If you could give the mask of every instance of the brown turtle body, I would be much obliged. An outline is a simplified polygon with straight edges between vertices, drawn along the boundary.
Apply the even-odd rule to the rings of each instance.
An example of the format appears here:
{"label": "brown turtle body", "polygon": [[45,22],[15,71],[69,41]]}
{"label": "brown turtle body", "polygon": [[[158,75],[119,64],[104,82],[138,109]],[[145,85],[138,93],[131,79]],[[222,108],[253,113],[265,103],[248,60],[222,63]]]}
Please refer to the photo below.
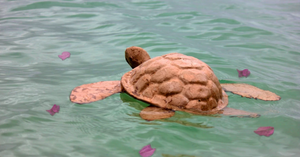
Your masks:
{"label": "brown turtle body", "polygon": [[122,76],[121,83],[126,92],[138,99],[142,100],[161,108],[183,111],[198,114],[215,114],[217,113],[228,105],[228,97],[222,88],[217,78],[210,67],[205,63],[196,58],[178,53],[172,53],[153,58],[143,63],[137,67]]}
{"label": "brown turtle body", "polygon": [[228,103],[228,97],[225,91],[240,95],[244,97],[262,99],[260,100],[275,101],[280,100],[280,96],[268,91],[260,89],[251,85],[234,83],[220,84],[217,78],[210,67],[205,63],[196,58],[178,53],[172,53],[151,59],[148,53],[142,48],[133,46],[126,49],[125,54],[125,58],[128,63],[133,69],[123,75],[121,81],[103,81],[81,85],[73,89],[70,95],[70,100],[75,103],[83,104],[97,101],[119,92],[126,92],[130,95],[136,98],[149,103],[151,105],[140,111],[140,117],[146,120],[154,120],[168,118],[172,117],[176,110],[183,111],[195,114],[207,115],[214,114],[220,114],[239,117],[259,117],[259,114],[227,107]]}

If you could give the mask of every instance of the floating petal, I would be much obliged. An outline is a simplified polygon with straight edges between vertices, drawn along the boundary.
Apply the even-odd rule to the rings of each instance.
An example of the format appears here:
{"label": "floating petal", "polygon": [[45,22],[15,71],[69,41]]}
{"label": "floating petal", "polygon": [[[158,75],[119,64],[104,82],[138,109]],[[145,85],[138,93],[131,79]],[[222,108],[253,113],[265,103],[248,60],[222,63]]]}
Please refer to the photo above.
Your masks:
{"label": "floating petal", "polygon": [[241,71],[237,69],[238,73],[239,78],[240,77],[243,77],[243,75],[242,71]]}
{"label": "floating petal", "polygon": [[55,104],[54,104],[51,110],[56,113],[59,112],[60,108],[60,106]]}
{"label": "floating petal", "polygon": [[65,59],[70,57],[70,52],[65,52],[67,51],[63,52],[61,53],[63,54],[57,56],[63,60],[65,60]]}
{"label": "floating petal", "polygon": [[156,149],[155,148],[151,148],[151,147],[150,143],[149,145],[143,147],[139,152],[142,157],[148,157],[152,156]]}
{"label": "floating petal", "polygon": [[250,75],[250,71],[248,69],[240,70],[237,69],[239,77],[248,77]]}
{"label": "floating petal", "polygon": [[51,110],[45,110],[51,114],[49,115],[53,115],[52,116],[56,113]]}
{"label": "floating petal", "polygon": [[60,108],[60,106],[55,104],[54,104],[52,108],[49,110],[45,110],[51,114],[49,115],[52,115],[53,117],[54,114],[59,112]]}
{"label": "floating petal", "polygon": [[260,127],[256,130],[254,132],[259,135],[262,136],[267,136],[267,137],[271,136],[274,132],[274,127],[268,126],[266,127]]}

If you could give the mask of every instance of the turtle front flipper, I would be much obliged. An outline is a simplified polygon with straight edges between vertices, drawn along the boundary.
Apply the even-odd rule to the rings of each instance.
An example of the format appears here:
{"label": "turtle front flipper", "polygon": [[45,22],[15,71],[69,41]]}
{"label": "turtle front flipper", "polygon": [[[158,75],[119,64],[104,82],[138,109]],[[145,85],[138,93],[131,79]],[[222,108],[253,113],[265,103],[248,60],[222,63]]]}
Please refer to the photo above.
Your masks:
{"label": "turtle front flipper", "polygon": [[227,92],[231,92],[234,94],[240,95],[244,97],[251,98],[259,99],[267,101],[277,101],[281,99],[281,97],[272,92],[265,90],[260,89],[254,86],[247,84],[221,84],[222,88]]}
{"label": "turtle front flipper", "polygon": [[150,106],[145,108],[140,112],[140,117],[145,120],[149,120],[148,121],[160,119],[169,118],[173,116],[174,116],[175,113],[176,112],[168,109],[164,109],[159,107],[154,106]]}
{"label": "turtle front flipper", "polygon": [[86,84],[76,87],[73,89],[70,95],[70,99],[72,102],[80,104],[89,103],[96,101],[101,100],[107,97],[116,93],[122,92],[122,88],[121,83],[120,81],[102,81],[100,82]]}
{"label": "turtle front flipper", "polygon": [[232,108],[226,107],[225,108],[221,110],[221,113],[224,115],[236,117],[242,117],[240,118],[247,117],[256,118],[260,117],[260,114],[255,113],[251,112],[249,112],[245,111]]}

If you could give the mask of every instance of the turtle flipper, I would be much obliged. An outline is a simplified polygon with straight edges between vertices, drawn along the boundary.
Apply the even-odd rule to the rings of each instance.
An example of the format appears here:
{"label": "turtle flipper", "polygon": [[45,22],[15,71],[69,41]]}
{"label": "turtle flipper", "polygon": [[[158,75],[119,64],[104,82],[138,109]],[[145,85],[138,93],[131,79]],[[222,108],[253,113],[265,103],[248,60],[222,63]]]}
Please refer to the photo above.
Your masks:
{"label": "turtle flipper", "polygon": [[73,89],[70,95],[70,99],[72,102],[80,104],[89,103],[96,101],[101,100],[107,97],[116,93],[122,92],[122,87],[120,81],[103,81],[99,82],[87,84],[86,84],[76,87]]}
{"label": "turtle flipper", "polygon": [[150,106],[145,108],[140,112],[140,117],[145,120],[149,120],[148,121],[160,119],[168,118],[172,117],[175,113],[176,112],[168,109],[164,109],[159,107],[154,106]]}
{"label": "turtle flipper", "polygon": [[249,112],[245,111],[232,108],[226,107],[223,109],[222,109],[221,113],[228,116],[239,117],[247,117],[256,118],[260,117],[260,114],[254,113],[253,112]]}
{"label": "turtle flipper", "polygon": [[227,92],[231,92],[234,94],[240,95],[244,97],[251,98],[259,99],[267,101],[276,101],[281,99],[281,97],[277,95],[276,94],[269,91],[260,89],[254,86],[247,84],[221,84],[222,88]]}

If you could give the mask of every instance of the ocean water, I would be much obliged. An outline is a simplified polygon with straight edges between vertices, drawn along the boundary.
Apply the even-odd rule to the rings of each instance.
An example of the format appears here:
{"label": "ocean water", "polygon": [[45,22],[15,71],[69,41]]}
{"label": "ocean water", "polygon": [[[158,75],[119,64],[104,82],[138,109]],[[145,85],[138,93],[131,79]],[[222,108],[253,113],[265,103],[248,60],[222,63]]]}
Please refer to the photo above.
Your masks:
{"label": "ocean water", "polygon": [[[194,1],[182,0],[103,0],[99,1],[85,0],[0,0],[0,157],[138,157],[140,148],[149,144],[156,150],[152,157],[263,157],[297,157],[300,152],[300,14],[300,0],[254,0],[250,1],[228,0],[217,0],[213,1],[201,0]],[[136,100],[124,93],[116,94],[101,101],[83,105],[75,104],[69,101],[69,94],[74,87],[88,83],[111,80],[119,80],[123,74],[130,70],[124,58],[125,49],[131,46],[141,46],[153,57],[173,52],[177,52],[196,57],[211,66],[221,83],[247,83],[280,95],[282,99],[278,101],[264,101],[245,98],[229,93],[229,107],[260,113],[261,118],[232,118],[225,116],[198,116],[180,112],[170,119],[148,122],[140,118],[138,113],[149,104]],[[275,132],[271,137],[259,136],[252,131],[262,126],[274,126]],[[252,72],[248,78],[239,78],[236,69],[247,69]],[[52,116],[47,111],[55,104],[60,105],[60,112]],[[71,57],[63,61],[57,56],[64,51],[70,51]]]}

